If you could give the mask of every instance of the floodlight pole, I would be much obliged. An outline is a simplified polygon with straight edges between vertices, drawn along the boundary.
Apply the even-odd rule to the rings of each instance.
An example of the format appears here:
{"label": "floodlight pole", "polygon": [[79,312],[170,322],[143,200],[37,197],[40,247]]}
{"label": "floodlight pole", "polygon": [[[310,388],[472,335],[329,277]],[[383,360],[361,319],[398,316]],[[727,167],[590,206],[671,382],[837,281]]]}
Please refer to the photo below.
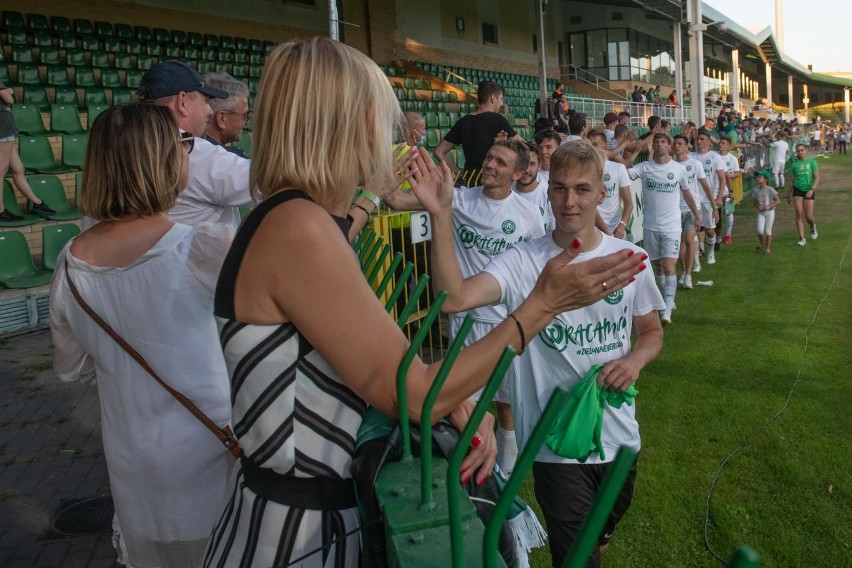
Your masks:
{"label": "floodlight pole", "polygon": [[544,16],[546,8],[546,4],[547,0],[541,0],[538,4],[539,41],[538,42],[539,74],[539,84],[540,112],[541,116],[547,117],[547,84],[545,46],[545,31]]}
{"label": "floodlight pole", "polygon": [[702,23],[702,0],[687,0],[687,19],[689,35],[690,72],[691,84],[692,118],[696,125],[703,125],[705,116],[704,85],[704,75],[703,36],[704,27]]}
{"label": "floodlight pole", "polygon": [[336,0],[328,0],[329,8],[329,36],[331,40],[339,41],[338,11],[337,9]]}

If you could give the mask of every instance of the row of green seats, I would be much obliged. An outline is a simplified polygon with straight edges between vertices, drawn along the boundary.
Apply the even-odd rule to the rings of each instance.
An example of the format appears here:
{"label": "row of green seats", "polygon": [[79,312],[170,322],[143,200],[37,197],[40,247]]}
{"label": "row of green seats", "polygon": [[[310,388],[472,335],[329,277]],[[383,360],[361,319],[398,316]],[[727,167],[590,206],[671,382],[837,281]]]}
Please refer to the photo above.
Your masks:
{"label": "row of green seats", "polygon": [[[16,103],[10,106],[20,134],[31,135],[78,134],[85,132],[88,128],[83,129],[83,123],[80,112],[75,105],[52,104],[49,109],[49,129],[45,128],[41,110],[39,106]],[[87,113],[87,127],[90,127],[96,116],[105,109],[108,105],[95,105],[90,107]]]}
{"label": "row of green seats", "polygon": [[49,112],[52,104],[64,105],[87,109],[91,113],[93,109],[110,105],[128,103],[133,100],[133,92],[130,88],[116,87],[87,87],[80,89],[81,94],[76,87],[45,87],[41,85],[26,85],[22,87],[23,93],[22,100],[23,104],[37,107],[41,112]]}

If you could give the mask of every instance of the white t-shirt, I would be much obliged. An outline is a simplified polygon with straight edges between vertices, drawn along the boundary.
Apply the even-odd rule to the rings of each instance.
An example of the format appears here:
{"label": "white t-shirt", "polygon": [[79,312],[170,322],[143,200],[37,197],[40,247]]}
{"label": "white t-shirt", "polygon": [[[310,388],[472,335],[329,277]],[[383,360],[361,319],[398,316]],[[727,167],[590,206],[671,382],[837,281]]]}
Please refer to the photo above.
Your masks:
{"label": "white t-shirt", "polygon": [[175,204],[167,215],[172,222],[194,226],[206,222],[210,222],[226,224],[235,232],[240,223],[239,208],[250,206],[254,203],[249,186],[249,173],[251,161],[228,151],[221,146],[215,145],[202,138],[196,137],[193,150],[189,157],[189,177],[187,186],[178,194]]}
{"label": "white t-shirt", "polygon": [[[703,179],[707,179],[703,167],[697,161],[689,157],[684,161],[676,162],[683,166],[687,174],[687,181],[691,192],[696,204],[700,204],[703,195],[706,202],[706,196],[698,180]],[[680,204],[681,214],[691,210],[681,193]]]}
{"label": "white t-shirt", "polygon": [[615,139],[615,135],[614,130],[604,129],[603,132],[606,138],[607,142],[607,150],[614,150],[618,145]]}
{"label": "white t-shirt", "polygon": [[[719,187],[718,170],[725,170],[725,165],[720,155],[716,152],[711,150],[705,154],[701,154],[697,152],[692,152],[691,157],[701,164],[710,185],[714,198],[718,196],[720,188]],[[710,203],[702,191],[701,197],[703,203]]]}
{"label": "white t-shirt", "polygon": [[[724,168],[727,173],[732,174],[740,171],[739,162],[738,157],[730,153],[724,155],[720,154],[725,167]],[[732,188],[726,186],[725,190],[723,193],[724,196],[727,196]]]}
{"label": "white t-shirt", "polygon": [[606,195],[604,201],[597,208],[599,213],[611,232],[618,226],[621,219],[622,205],[621,201],[620,188],[631,185],[631,181],[626,168],[623,164],[607,160],[604,169],[604,183],[606,190]]}
{"label": "white t-shirt", "polygon": [[773,158],[773,163],[782,164],[786,162],[787,155],[789,147],[788,142],[781,140],[777,140],[770,145],[772,153]]}
{"label": "white t-shirt", "polygon": [[[503,253],[515,243],[536,238],[545,234],[541,215],[537,207],[514,192],[510,192],[506,199],[494,200],[483,195],[483,186],[473,188],[455,188],[453,200],[453,240],[455,252],[459,262],[463,278],[468,278],[481,272],[491,259]],[[479,308],[469,311],[477,321],[500,322],[507,318],[504,306],[493,305]]]}
{"label": "white t-shirt", "polygon": [[643,189],[643,230],[666,232],[679,232],[681,228],[680,209],[679,203],[681,190],[689,190],[686,171],[683,166],[674,160],[670,160],[663,165],[651,160],[640,163],[627,171],[632,179],[641,178]]}
{"label": "white t-shirt", "polygon": [[[626,355],[631,351],[632,318],[665,308],[651,270],[638,273],[635,282],[588,307],[558,314],[548,326],[533,338],[528,338],[528,345],[523,355],[515,358],[511,386],[512,406],[519,448],[523,449],[555,388],[560,387],[570,390],[592,367]],[[519,244],[491,262],[484,270],[495,277],[501,288],[501,301],[510,314],[527,298],[547,262],[562,251],[553,241],[551,234],[541,238]],[[635,405],[623,405],[619,410],[605,405],[601,437],[607,461],[613,460],[619,447],[623,445],[638,451],[640,447],[638,424],[635,418]],[[624,249],[645,252],[629,242],[602,235],[602,242],[594,250],[578,255],[575,264]],[[537,461],[556,463],[579,463],[553,454],[545,445],[537,454]],[[592,453],[586,463],[602,463],[599,454]]]}
{"label": "white t-shirt", "polygon": [[555,226],[555,219],[548,198],[548,186],[546,181],[542,181],[541,176],[537,176],[538,185],[535,189],[529,192],[522,192],[518,190],[517,183],[513,183],[511,187],[512,192],[517,194],[537,207],[541,215],[545,233],[552,231]]}

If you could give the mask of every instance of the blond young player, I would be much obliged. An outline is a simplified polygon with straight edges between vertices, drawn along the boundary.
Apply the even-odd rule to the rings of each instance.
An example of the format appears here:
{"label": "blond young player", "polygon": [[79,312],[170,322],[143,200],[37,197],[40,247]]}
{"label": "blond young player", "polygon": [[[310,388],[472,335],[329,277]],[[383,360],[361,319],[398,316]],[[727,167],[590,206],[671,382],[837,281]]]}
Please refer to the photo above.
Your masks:
{"label": "blond young player", "polygon": [[[709,201],[713,199],[712,190],[708,182],[703,168],[690,154],[690,145],[687,137],[683,135],[676,135],[673,140],[672,148],[676,162],[683,166],[686,170],[690,190],[696,203],[701,203],[702,199]],[[696,221],[695,215],[685,200],[680,201],[682,237],[680,259],[682,270],[681,283],[684,289],[692,289],[692,272],[694,260],[697,256]],[[697,224],[700,225],[700,217]]]}

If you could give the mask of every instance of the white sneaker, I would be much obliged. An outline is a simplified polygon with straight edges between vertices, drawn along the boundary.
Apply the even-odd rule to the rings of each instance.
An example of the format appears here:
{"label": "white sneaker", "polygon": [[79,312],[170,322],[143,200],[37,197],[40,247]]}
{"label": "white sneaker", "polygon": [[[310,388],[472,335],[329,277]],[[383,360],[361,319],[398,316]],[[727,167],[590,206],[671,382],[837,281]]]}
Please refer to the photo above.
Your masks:
{"label": "white sneaker", "polygon": [[709,251],[706,255],[705,262],[710,265],[711,265],[715,264],[716,260],[715,259],[715,253],[714,251],[711,247]]}
{"label": "white sneaker", "polygon": [[805,246],[806,244],[806,239],[803,237],[797,241],[797,245],[800,246]]}
{"label": "white sneaker", "polygon": [[672,324],[671,313],[669,310],[663,310],[661,313],[661,323],[663,327]]}
{"label": "white sneaker", "polygon": [[811,229],[811,239],[813,240],[817,240],[818,237],[818,233],[815,226]]}
{"label": "white sneaker", "polygon": [[684,289],[690,290],[694,288],[693,287],[692,279],[690,275],[686,275],[683,279],[683,280],[682,284]]}
{"label": "white sneaker", "polygon": [[681,274],[681,275],[678,281],[680,285],[682,285],[684,284],[685,274]]}
{"label": "white sneaker", "polygon": [[693,265],[692,272],[695,273],[700,273],[701,271],[701,265],[700,261],[696,258]]}

